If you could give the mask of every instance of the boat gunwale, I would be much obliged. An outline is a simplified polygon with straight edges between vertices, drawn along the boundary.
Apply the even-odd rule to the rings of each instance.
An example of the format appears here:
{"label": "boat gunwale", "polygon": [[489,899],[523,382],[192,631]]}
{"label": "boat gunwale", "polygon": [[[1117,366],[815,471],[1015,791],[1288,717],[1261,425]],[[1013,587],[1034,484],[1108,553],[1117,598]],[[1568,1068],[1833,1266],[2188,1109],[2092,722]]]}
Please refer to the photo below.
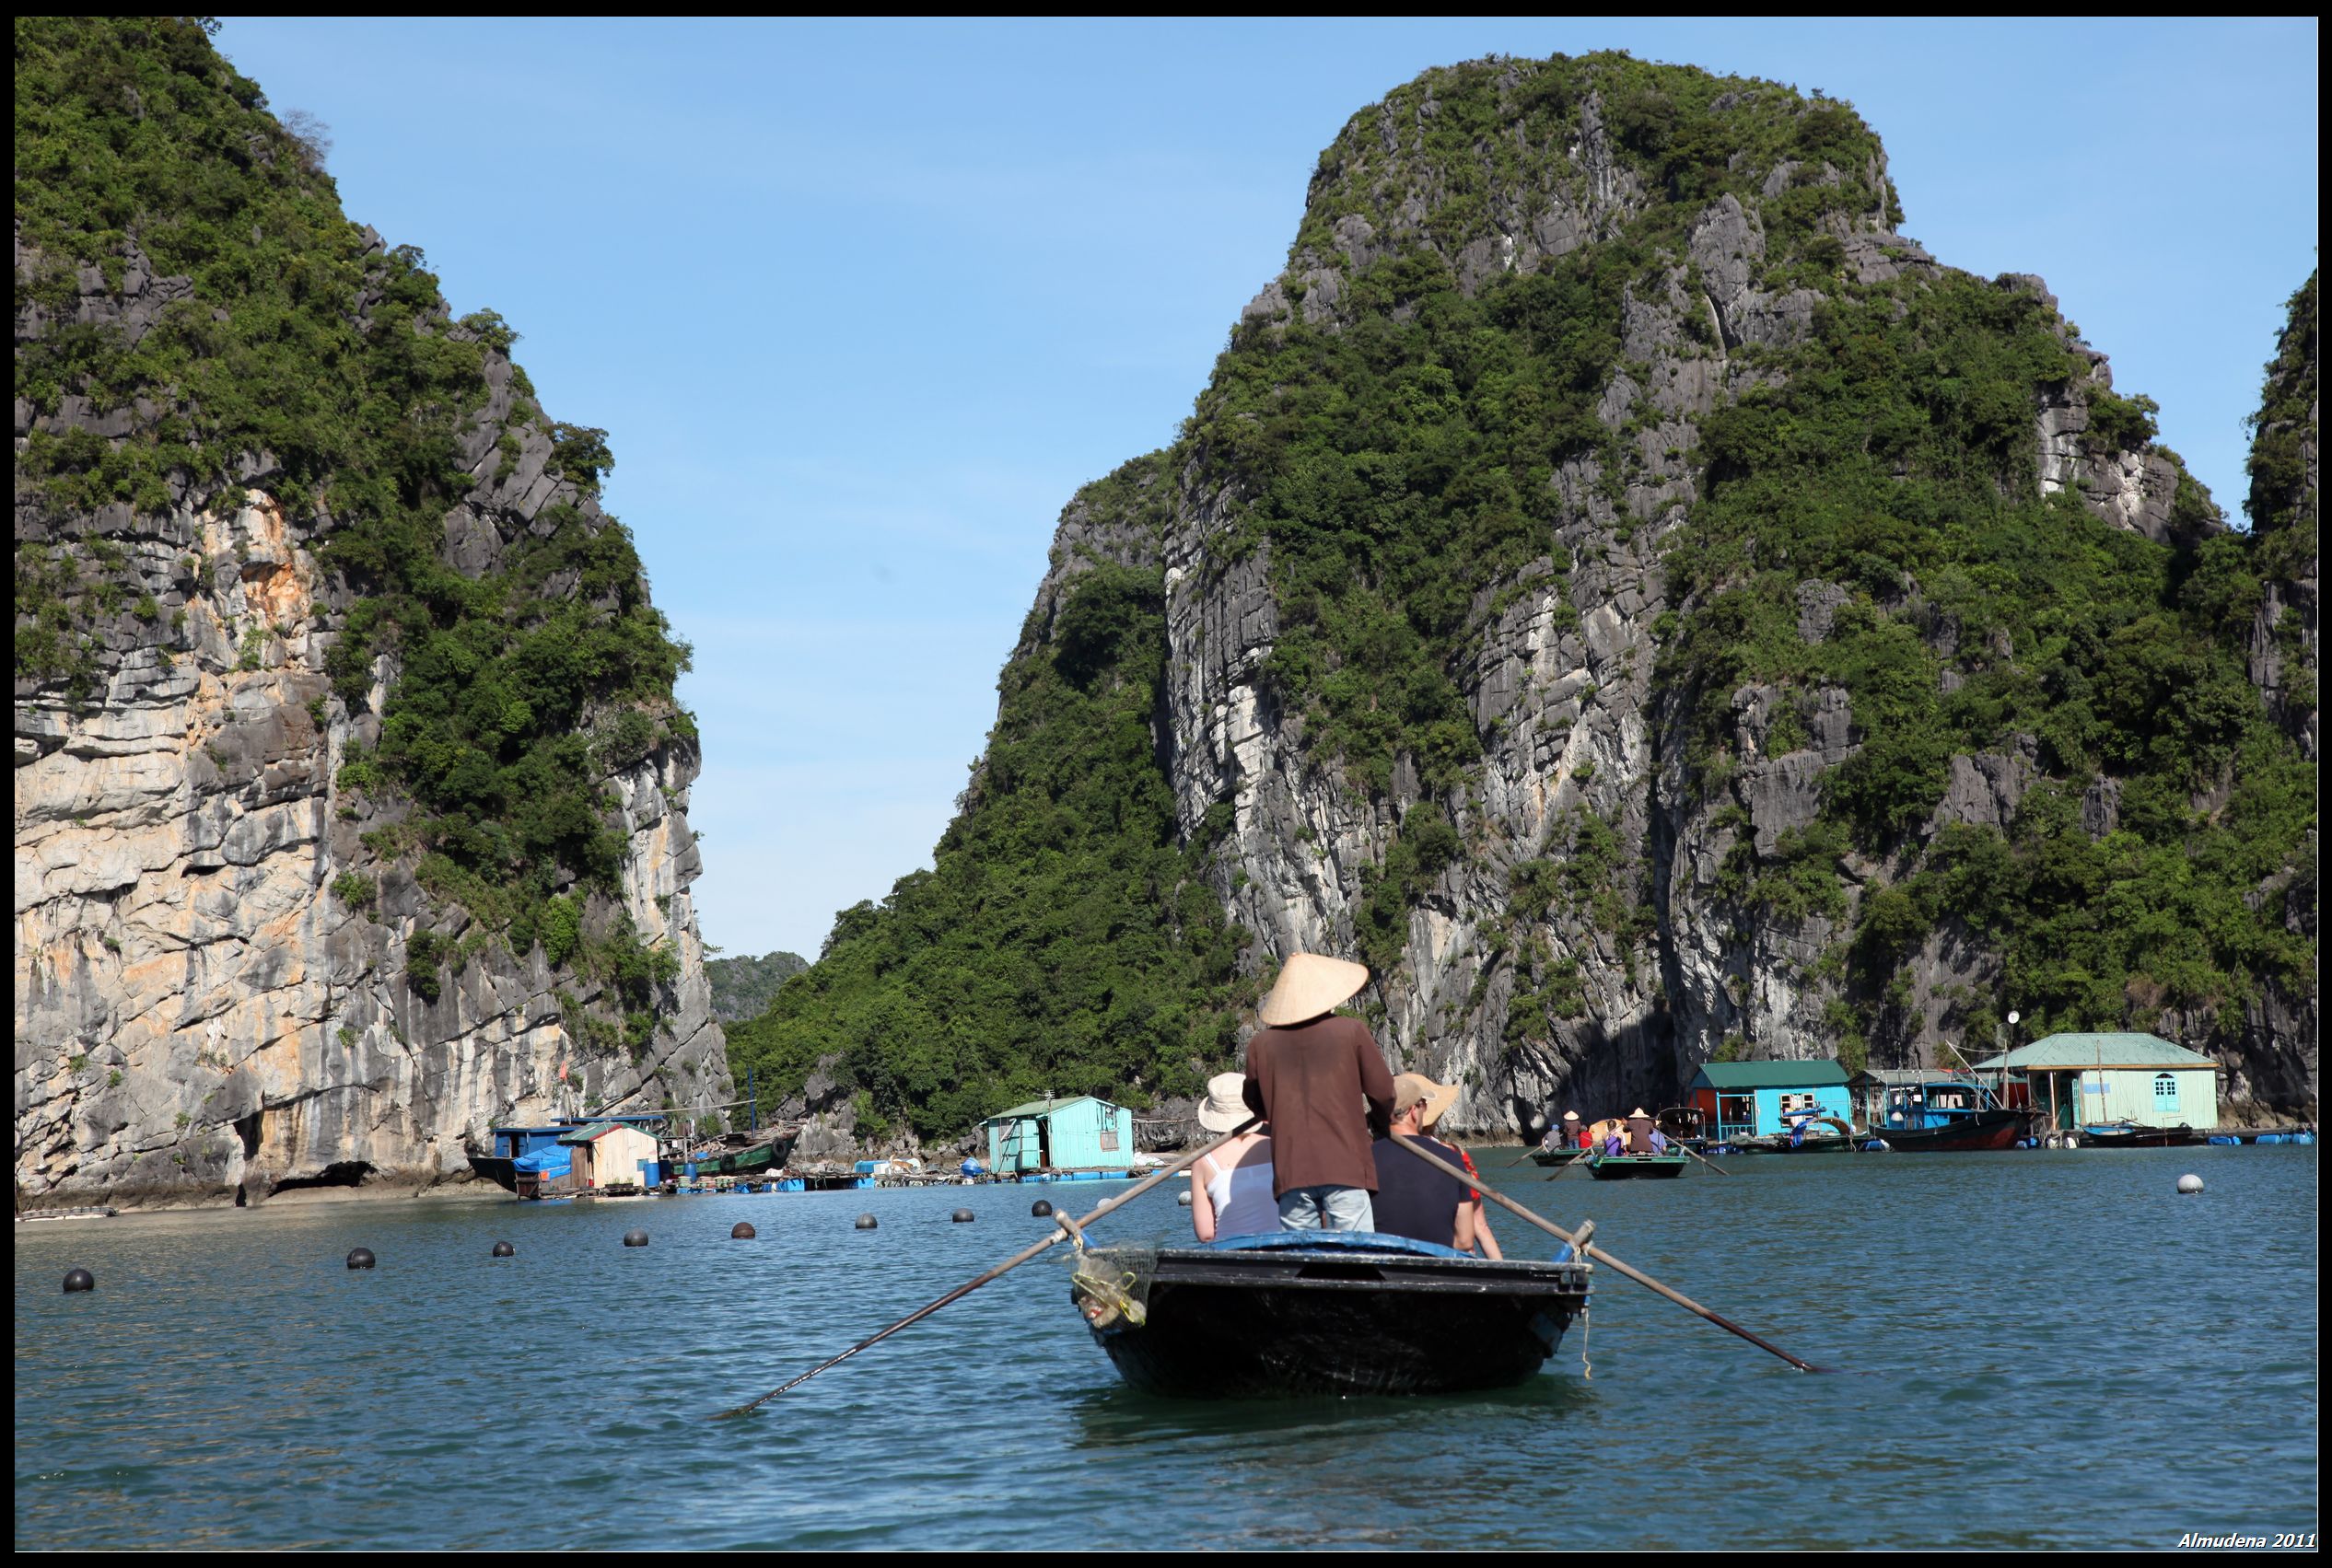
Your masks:
{"label": "boat gunwale", "polygon": [[[1203,1248],[1094,1249],[1090,1255],[1105,1260],[1119,1252],[1142,1251],[1150,1255],[1149,1283],[1218,1285],[1255,1289],[1394,1290],[1410,1294],[1440,1294],[1584,1296],[1590,1292],[1591,1267],[1574,1260],[1554,1260],[1437,1258],[1392,1251],[1370,1252],[1349,1249],[1314,1250],[1290,1248],[1252,1251],[1219,1251]],[[1374,1271],[1375,1278],[1337,1277],[1330,1273],[1304,1274],[1312,1268]]]}

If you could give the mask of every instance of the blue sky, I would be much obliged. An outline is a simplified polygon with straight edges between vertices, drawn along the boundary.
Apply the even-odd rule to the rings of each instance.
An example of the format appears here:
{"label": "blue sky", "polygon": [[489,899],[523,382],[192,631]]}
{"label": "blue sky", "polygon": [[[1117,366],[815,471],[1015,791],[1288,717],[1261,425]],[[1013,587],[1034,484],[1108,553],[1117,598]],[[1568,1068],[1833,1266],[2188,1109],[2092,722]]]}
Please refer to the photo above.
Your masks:
{"label": "blue sky", "polygon": [[2315,22],[1884,23],[1498,20],[1113,23],[228,21],[216,41],[281,110],[309,109],[333,127],[332,168],[349,215],[426,251],[456,311],[496,308],[524,335],[517,351],[554,418],[609,428],[617,459],[607,502],[634,529],[659,603],[696,652],[682,692],[702,725],[706,760],[693,809],[707,867],[695,890],[705,939],[733,953],[818,949],[835,912],[925,864],[994,717],[995,679],[1042,575],[1055,517],[1077,486],[1172,438],[1242,307],[1280,267],[1317,155],[1351,114],[1427,67],[1494,53],[1536,56],[1605,49],[1819,88],[1852,101],[1885,140],[1910,234],[1952,266],[2041,273],[2126,390],[2159,399],[2163,439],[2239,515],[2244,430],[2286,300],[2316,261],[2317,31]]}

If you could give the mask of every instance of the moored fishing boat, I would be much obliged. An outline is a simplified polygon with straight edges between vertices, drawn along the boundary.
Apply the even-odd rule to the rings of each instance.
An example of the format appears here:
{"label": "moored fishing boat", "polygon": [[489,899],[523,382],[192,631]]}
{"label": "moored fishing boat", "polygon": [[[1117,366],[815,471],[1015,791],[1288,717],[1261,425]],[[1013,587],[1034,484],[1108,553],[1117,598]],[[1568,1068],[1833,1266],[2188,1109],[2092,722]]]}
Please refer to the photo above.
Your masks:
{"label": "moored fishing boat", "polygon": [[1593,1155],[1587,1159],[1587,1167],[1591,1176],[1599,1180],[1638,1179],[1673,1179],[1681,1175],[1689,1162],[1686,1155],[1679,1154],[1662,1154]]}
{"label": "moored fishing boat", "polygon": [[1958,1152],[2007,1149],[2025,1135],[2029,1113],[2001,1106],[1984,1085],[1971,1078],[1940,1072],[1906,1084],[1899,1076],[1885,1089],[1883,1100],[1871,1109],[1871,1133],[1896,1152]]}
{"label": "moored fishing boat", "polygon": [[1426,1242],[1370,1232],[1275,1232],[1188,1248],[1096,1248],[1081,1255],[1070,1293],[1097,1341],[1129,1384],[1150,1393],[1192,1398],[1322,1394],[1431,1394],[1510,1386],[1534,1375],[1589,1302],[1589,1268],[1563,1252],[1557,1261],[1489,1261]]}

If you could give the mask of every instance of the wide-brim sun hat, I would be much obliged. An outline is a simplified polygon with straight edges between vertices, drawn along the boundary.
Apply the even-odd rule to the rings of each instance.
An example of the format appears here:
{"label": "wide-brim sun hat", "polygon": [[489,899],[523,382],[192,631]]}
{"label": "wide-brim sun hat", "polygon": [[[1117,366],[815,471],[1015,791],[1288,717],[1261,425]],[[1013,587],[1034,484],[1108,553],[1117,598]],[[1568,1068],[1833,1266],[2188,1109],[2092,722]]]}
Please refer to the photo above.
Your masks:
{"label": "wide-brim sun hat", "polygon": [[1243,1099],[1244,1073],[1228,1072],[1214,1076],[1208,1080],[1207,1097],[1199,1105],[1195,1117],[1203,1129],[1215,1133],[1230,1132],[1253,1114]]}
{"label": "wide-brim sun hat", "polygon": [[1421,1129],[1430,1127],[1458,1098],[1461,1090],[1455,1086],[1443,1086],[1421,1074],[1405,1073],[1394,1076],[1393,1115],[1399,1116],[1409,1107],[1422,1101],[1426,1106],[1419,1123]]}
{"label": "wide-brim sun hat", "polygon": [[1282,1027],[1304,1022],[1331,1012],[1359,991],[1368,982],[1369,971],[1362,964],[1315,954],[1300,952],[1288,956],[1277,979],[1258,1011],[1262,1021],[1266,1027]]}

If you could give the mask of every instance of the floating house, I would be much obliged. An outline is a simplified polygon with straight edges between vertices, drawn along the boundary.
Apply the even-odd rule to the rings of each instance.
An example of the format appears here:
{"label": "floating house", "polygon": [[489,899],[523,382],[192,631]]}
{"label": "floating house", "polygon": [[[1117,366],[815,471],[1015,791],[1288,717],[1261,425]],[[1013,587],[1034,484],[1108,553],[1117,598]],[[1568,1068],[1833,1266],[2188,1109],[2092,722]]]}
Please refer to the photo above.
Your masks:
{"label": "floating house", "polygon": [[[473,1172],[525,1198],[579,1190],[573,1160],[565,1139],[586,1124],[572,1120],[545,1124],[507,1124],[492,1127],[493,1154],[469,1156]],[[672,1121],[669,1112],[617,1114],[592,1118],[589,1125],[618,1124],[638,1131],[654,1144],[656,1134]]]}
{"label": "floating house", "polygon": [[991,1170],[1007,1177],[1028,1171],[1129,1167],[1133,1158],[1133,1115],[1128,1109],[1090,1096],[1037,1100],[1002,1111],[982,1123]]}
{"label": "floating house", "polygon": [[572,1165],[573,1191],[587,1191],[628,1184],[645,1188],[656,1186],[660,1175],[658,1140],[639,1127],[617,1121],[597,1121],[561,1134],[557,1142],[568,1151]]}
{"label": "floating house", "polygon": [[1911,1100],[1941,1111],[1969,1111],[1994,1105],[2019,1110],[2026,1107],[2027,1087],[2022,1079],[2003,1084],[1995,1070],[1979,1078],[1972,1072],[1939,1068],[1865,1069],[1848,1080],[1856,1122],[1877,1133],[1888,1124],[1894,1113]]}
{"label": "floating house", "polygon": [[1976,1064],[1977,1071],[2024,1080],[2034,1107],[2042,1111],[2050,1126],[2062,1129],[2127,1122],[2148,1127],[2208,1129],[2218,1125],[2217,1078],[2220,1069],[2210,1058],[2146,1032],[2058,1033]]}
{"label": "floating house", "polygon": [[1703,1064],[1687,1087],[1687,1101],[1700,1111],[1708,1136],[1716,1141],[1790,1132],[1790,1117],[1808,1113],[1834,1117],[1850,1123],[1853,1109],[1847,1073],[1835,1059],[1807,1061],[1713,1062]]}

